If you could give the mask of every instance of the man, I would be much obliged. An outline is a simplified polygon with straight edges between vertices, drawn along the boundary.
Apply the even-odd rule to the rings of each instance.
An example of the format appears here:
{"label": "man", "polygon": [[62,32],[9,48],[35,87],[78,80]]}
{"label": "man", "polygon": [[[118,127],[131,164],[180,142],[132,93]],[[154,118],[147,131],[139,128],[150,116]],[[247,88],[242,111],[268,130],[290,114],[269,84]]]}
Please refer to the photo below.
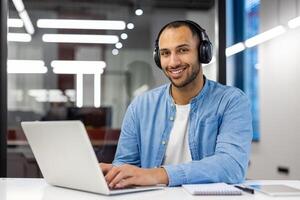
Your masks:
{"label": "man", "polygon": [[236,88],[225,86],[209,80],[203,76],[201,63],[208,63],[211,59],[211,45],[204,29],[194,22],[190,21],[175,21],[164,26],[158,35],[154,55],[157,64],[169,79],[171,83],[152,90],[136,98],[128,107],[123,123],[120,137],[115,157],[113,164],[100,164],[110,188],[121,188],[133,185],[146,185],[165,184],[172,186],[195,183],[217,182],[238,183],[244,180],[248,164],[252,133],[252,123],[249,103],[244,93]]}

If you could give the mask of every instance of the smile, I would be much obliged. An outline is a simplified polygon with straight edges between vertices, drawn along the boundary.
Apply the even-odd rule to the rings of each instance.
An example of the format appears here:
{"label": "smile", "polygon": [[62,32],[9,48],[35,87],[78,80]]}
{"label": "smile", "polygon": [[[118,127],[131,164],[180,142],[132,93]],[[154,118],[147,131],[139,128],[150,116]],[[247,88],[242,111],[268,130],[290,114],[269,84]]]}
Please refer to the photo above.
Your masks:
{"label": "smile", "polygon": [[186,69],[186,66],[185,68],[175,69],[169,69],[168,72],[170,73],[171,77],[176,79],[180,78],[183,74],[183,73]]}
{"label": "smile", "polygon": [[171,73],[178,74],[182,72],[183,70],[184,69],[179,69],[181,70],[171,71]]}

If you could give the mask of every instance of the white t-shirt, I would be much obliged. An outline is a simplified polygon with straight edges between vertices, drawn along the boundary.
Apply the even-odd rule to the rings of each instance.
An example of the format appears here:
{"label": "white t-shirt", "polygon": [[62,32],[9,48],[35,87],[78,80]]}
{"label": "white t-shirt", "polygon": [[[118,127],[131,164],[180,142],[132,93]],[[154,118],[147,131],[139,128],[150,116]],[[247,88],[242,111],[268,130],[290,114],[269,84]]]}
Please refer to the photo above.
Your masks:
{"label": "white t-shirt", "polygon": [[191,161],[192,161],[191,155],[188,142],[188,125],[190,109],[190,104],[186,104],[188,105],[176,105],[176,113],[173,127],[172,128],[167,146],[166,152],[165,154],[164,165],[173,164],[185,163]]}

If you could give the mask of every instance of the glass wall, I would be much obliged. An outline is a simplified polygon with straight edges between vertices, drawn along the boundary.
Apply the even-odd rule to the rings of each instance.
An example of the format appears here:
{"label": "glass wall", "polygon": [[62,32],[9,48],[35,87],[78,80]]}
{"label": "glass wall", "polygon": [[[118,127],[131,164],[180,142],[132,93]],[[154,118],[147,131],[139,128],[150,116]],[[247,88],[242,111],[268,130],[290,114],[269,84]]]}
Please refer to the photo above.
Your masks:
{"label": "glass wall", "polygon": [[251,38],[259,33],[259,16],[260,0],[247,0],[239,1],[229,0],[227,3],[227,46],[229,50],[231,47],[231,53],[227,54],[227,83],[239,88],[245,92],[249,98],[251,103],[251,108],[253,119],[253,141],[258,141],[260,136],[259,129],[259,107],[258,84],[259,86],[258,77],[258,46],[246,47],[244,43],[247,39]]}
{"label": "glass wall", "polygon": [[[215,13],[214,1],[195,1],[192,5],[188,2],[182,1],[150,1],[112,0],[108,1],[80,0],[48,0],[44,1],[34,0],[9,0],[8,65],[8,168],[8,177],[40,177],[41,175],[20,125],[20,121],[47,120],[81,120],[84,124],[100,161],[105,162],[112,162],[124,114],[129,103],[135,96],[160,85],[168,82],[161,71],[155,66],[152,56],[155,38],[158,32],[163,25],[173,20],[184,19],[194,20],[206,29],[211,41],[215,44]],[[216,80],[216,67],[214,62],[204,67],[204,72],[208,78]],[[144,12],[134,12],[139,8]]]}
{"label": "glass wall", "polygon": [[[244,79],[245,91],[249,97],[251,101],[252,105],[251,110],[252,108],[253,124],[253,140],[258,141],[260,136],[259,131],[259,100],[258,91],[259,87],[258,70],[258,47],[253,47],[246,50],[245,55],[245,70]],[[246,38],[250,38],[258,34],[259,34],[259,22],[260,0],[248,0],[245,5],[246,15],[245,22],[246,22],[245,26],[245,30]]]}

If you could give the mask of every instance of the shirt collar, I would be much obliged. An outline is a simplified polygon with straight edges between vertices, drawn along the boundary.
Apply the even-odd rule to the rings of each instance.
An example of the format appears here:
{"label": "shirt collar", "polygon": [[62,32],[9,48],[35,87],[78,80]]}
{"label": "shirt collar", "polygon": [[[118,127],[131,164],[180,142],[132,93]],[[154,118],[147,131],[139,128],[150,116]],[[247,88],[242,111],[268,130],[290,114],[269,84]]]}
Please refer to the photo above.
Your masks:
{"label": "shirt collar", "polygon": [[204,98],[204,97],[207,93],[209,86],[209,80],[203,75],[204,84],[200,92],[195,97],[191,99],[190,103],[193,104],[193,103],[198,101],[203,98]]}
{"label": "shirt collar", "polygon": [[[203,75],[204,80],[204,84],[201,90],[196,96],[191,99],[190,104],[192,104],[198,101],[203,98],[206,94],[208,90],[209,86],[209,80]],[[170,105],[175,106],[175,103],[173,97],[172,98],[170,90],[171,88],[171,83],[167,85],[166,92],[168,102]]]}

